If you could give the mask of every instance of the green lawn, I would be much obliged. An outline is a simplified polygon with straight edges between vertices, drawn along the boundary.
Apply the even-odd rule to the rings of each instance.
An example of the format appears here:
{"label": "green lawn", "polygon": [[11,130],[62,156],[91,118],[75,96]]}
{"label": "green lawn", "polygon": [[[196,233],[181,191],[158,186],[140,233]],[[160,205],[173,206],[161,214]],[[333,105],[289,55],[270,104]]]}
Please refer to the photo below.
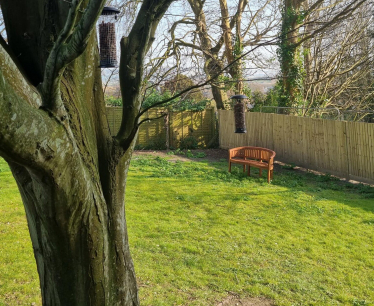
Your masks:
{"label": "green lawn", "polygon": [[[235,168],[232,174],[227,173],[227,161],[209,162],[199,159],[189,162],[170,162],[160,157],[140,156],[133,159],[128,180],[127,203],[127,214],[131,247],[140,287],[141,305],[215,305],[228,295],[237,294],[243,297],[262,296],[272,299],[276,305],[374,305],[374,189],[366,186],[341,183],[328,176],[317,176],[292,170],[275,171],[273,184],[268,185],[265,179],[243,177],[240,168]],[[15,183],[5,163],[0,161],[0,305],[40,305],[38,281],[23,208]]]}

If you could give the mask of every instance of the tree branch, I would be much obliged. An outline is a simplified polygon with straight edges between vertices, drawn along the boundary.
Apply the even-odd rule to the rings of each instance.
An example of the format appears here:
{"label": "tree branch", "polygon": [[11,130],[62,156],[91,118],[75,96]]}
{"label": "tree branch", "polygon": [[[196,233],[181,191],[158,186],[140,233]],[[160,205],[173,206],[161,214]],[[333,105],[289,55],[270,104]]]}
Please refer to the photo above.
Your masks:
{"label": "tree branch", "polygon": [[71,5],[64,28],[58,37],[50,53],[46,63],[45,71],[43,81],[38,87],[43,99],[43,107],[60,117],[65,115],[60,95],[60,82],[63,71],[66,66],[84,52],[91,34],[95,26],[96,21],[100,15],[105,4],[105,0],[90,0],[87,7],[77,24],[81,5],[84,0],[72,0]]}
{"label": "tree branch", "polygon": [[123,113],[121,125],[119,131],[115,137],[122,148],[126,151],[131,143],[136,134],[133,130],[138,121],[137,116],[141,107],[141,102],[139,97],[143,74],[144,66],[144,58],[151,45],[159,22],[173,0],[144,0],[134,25],[128,37],[123,37],[121,41],[120,83],[122,95],[123,107]]}
{"label": "tree branch", "polygon": [[[257,49],[263,46],[268,45],[272,41],[260,44],[259,44],[243,54],[232,62],[227,65],[218,71],[217,73],[207,80],[199,84],[194,85],[183,90],[174,96],[164,100],[156,103],[140,111],[137,117],[137,120],[146,112],[152,108],[165,104],[173,100],[194,89],[196,89],[204,86],[210,83],[216,79],[225,71],[230,67],[245,57],[249,54],[253,52]],[[272,40],[274,41],[278,40],[278,36]]]}
{"label": "tree branch", "polygon": [[[345,18],[359,8],[362,4],[366,3],[366,0],[362,0],[357,2],[353,2],[347,6],[338,14],[333,17],[330,21],[325,23],[325,24],[308,35],[306,35],[295,44],[295,47],[299,46],[304,42],[314,37],[315,35],[320,33],[324,31],[325,29],[333,24],[338,22]],[[356,3],[355,7],[353,5]]]}
{"label": "tree branch", "polygon": [[140,121],[137,125],[138,129],[140,126],[140,125],[148,121],[156,120],[164,117],[168,114],[164,113],[162,115],[157,117],[151,118],[146,118]]}
{"label": "tree branch", "polygon": [[6,51],[0,45],[0,62],[4,64],[0,70],[0,149],[1,155],[5,157],[10,161],[25,165],[31,168],[38,169],[43,167],[49,169],[53,168],[52,157],[58,157],[61,161],[61,156],[58,156],[62,150],[72,150],[70,143],[65,130],[57,121],[52,118],[45,112],[39,109],[41,102],[41,97],[36,89],[26,81]]}

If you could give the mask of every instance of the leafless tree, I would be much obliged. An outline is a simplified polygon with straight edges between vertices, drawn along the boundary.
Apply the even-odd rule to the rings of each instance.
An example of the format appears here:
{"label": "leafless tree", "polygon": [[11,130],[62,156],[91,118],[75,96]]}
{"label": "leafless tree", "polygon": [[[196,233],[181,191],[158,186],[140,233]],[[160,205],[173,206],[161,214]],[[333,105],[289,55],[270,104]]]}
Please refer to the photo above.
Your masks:
{"label": "leafless tree", "polygon": [[178,50],[180,58],[184,54],[189,57],[189,63],[195,65],[198,75],[205,75],[206,79],[216,74],[226,65],[234,62],[221,77],[211,84],[212,94],[218,108],[224,109],[227,101],[226,89],[222,81],[224,75],[229,75],[238,82],[234,90],[238,93],[242,92],[243,64],[244,59],[240,59],[246,48],[259,44],[263,44],[275,36],[275,30],[279,23],[279,17],[277,13],[276,1],[265,0],[255,1],[240,0],[230,8],[226,0],[212,1],[188,0],[189,9],[183,17],[173,23],[170,30],[174,50]]}
{"label": "leafless tree", "polygon": [[306,68],[305,88],[304,89],[306,107],[319,107],[323,108],[334,107],[341,109],[360,110],[372,108],[374,90],[373,86],[374,79],[372,74],[374,66],[374,60],[373,56],[374,46],[372,39],[371,26],[373,23],[373,18],[372,14],[374,7],[372,2],[368,2],[363,5],[347,18],[331,26],[328,31],[321,32],[310,40],[308,46],[308,58],[305,62]]}

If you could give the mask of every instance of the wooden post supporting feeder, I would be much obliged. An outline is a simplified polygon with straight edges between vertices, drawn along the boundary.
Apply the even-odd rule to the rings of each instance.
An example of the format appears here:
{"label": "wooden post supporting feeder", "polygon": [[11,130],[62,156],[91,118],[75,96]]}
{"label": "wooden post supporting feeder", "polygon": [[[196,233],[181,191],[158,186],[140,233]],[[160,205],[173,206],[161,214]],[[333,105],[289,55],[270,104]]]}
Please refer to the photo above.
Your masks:
{"label": "wooden post supporting feeder", "polygon": [[114,68],[118,66],[117,60],[116,47],[116,42],[115,23],[117,19],[117,14],[121,12],[113,7],[104,7],[101,15],[99,19],[99,29],[100,51],[100,68]]}
{"label": "wooden post supporting feeder", "polygon": [[243,100],[248,99],[248,97],[244,95],[235,95],[230,98],[236,100],[236,104],[234,106],[235,129],[235,133],[246,133],[245,116],[245,104]]}

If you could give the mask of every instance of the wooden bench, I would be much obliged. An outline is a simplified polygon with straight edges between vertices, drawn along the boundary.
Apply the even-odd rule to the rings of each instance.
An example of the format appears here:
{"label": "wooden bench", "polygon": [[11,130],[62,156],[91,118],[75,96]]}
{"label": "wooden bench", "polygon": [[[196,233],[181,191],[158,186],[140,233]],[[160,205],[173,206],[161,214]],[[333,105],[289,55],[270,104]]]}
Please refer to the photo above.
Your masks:
{"label": "wooden bench", "polygon": [[234,163],[243,165],[243,172],[247,171],[246,170],[246,166],[248,166],[248,176],[250,176],[250,167],[259,168],[259,176],[262,177],[262,169],[268,170],[267,176],[268,184],[273,177],[273,171],[274,165],[273,167],[274,158],[276,154],[275,152],[269,149],[258,147],[238,147],[229,150],[229,172],[231,172],[231,164]]}

